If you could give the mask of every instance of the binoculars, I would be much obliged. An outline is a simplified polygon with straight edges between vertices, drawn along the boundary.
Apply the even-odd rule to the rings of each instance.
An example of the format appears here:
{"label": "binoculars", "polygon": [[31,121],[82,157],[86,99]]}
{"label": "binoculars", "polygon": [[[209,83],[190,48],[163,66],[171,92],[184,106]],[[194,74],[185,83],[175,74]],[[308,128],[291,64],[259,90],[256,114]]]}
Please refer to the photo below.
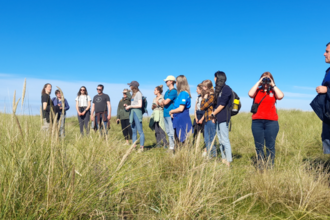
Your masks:
{"label": "binoculars", "polygon": [[271,82],[270,78],[266,77],[262,79],[262,84],[264,85],[268,84],[268,86]]}

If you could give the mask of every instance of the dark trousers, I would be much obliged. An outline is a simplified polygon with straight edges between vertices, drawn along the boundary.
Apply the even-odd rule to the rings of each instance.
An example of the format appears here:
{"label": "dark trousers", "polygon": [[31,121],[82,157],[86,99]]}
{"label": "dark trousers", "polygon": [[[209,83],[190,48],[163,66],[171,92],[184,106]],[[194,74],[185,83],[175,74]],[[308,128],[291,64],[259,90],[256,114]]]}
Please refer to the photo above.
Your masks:
{"label": "dark trousers", "polygon": [[[274,165],[275,153],[275,143],[277,135],[279,130],[279,126],[278,121],[264,120],[253,120],[252,123],[252,132],[254,137],[256,150],[258,158],[257,158],[259,165],[260,165],[264,164],[262,163],[270,159],[271,165]],[[265,158],[264,151],[264,144],[266,144],[266,156]],[[258,167],[261,168],[260,166]]]}
{"label": "dark trousers", "polygon": [[78,117],[79,124],[80,128],[80,132],[83,136],[84,134],[84,128],[85,126],[86,134],[89,134],[89,128],[88,124],[89,126],[90,116],[90,111],[88,111],[84,114],[86,115],[81,116],[77,115]]}
{"label": "dark trousers", "polygon": [[122,131],[125,138],[125,140],[131,140],[132,138],[132,131],[131,126],[129,122],[129,119],[124,119],[119,121],[121,121],[121,123]]}
{"label": "dark trousers", "polygon": [[321,134],[323,149],[323,153],[326,154],[330,154],[330,123],[327,121],[322,123],[322,134]]}
{"label": "dark trousers", "polygon": [[161,142],[163,142],[163,145],[167,146],[168,144],[167,139],[166,141],[166,136],[164,130],[159,126],[159,122],[155,122],[154,124],[155,128],[155,133],[157,144],[157,145],[161,145]]}

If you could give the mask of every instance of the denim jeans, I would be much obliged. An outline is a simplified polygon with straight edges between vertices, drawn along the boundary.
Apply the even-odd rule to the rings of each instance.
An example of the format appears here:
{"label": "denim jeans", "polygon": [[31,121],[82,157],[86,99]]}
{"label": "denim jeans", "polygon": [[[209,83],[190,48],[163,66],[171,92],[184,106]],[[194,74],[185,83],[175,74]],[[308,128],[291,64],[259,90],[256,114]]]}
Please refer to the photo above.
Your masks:
{"label": "denim jeans", "polygon": [[[94,122],[94,126],[96,126],[96,130],[99,130],[101,134],[102,134],[102,130],[104,129],[105,130],[105,134],[108,134],[107,123],[109,122],[104,122],[102,117],[102,113],[100,116],[100,118],[99,120],[95,114]],[[103,123],[103,126],[99,129],[100,121]]]}
{"label": "denim jeans", "polygon": [[164,117],[165,125],[165,129],[167,134],[169,138],[169,149],[174,149],[174,130],[173,126],[172,119],[171,117]]}
{"label": "denim jeans", "polygon": [[134,144],[137,139],[137,132],[139,132],[140,138],[140,146],[144,146],[145,138],[142,126],[142,122],[139,121],[139,119],[135,113],[133,111],[133,121],[131,125],[132,131],[132,141]]}
{"label": "denim jeans", "polygon": [[216,123],[216,130],[220,145],[220,148],[222,159],[226,159],[228,162],[232,162],[232,153],[231,146],[229,138],[228,122],[222,122],[220,123]]}
{"label": "denim jeans", "polygon": [[[252,131],[254,138],[255,142],[256,152],[258,157],[257,159],[259,164],[259,168],[261,168],[260,166],[260,162],[264,162],[270,159],[271,165],[274,165],[275,153],[275,143],[277,135],[279,130],[279,126],[278,121],[266,120],[253,120],[252,123]],[[265,159],[264,150],[264,142],[266,145],[266,157]]]}
{"label": "denim jeans", "polygon": [[204,139],[207,151],[208,153],[209,151],[209,156],[214,157],[216,157],[216,148],[214,144],[211,146],[212,143],[215,137],[216,133],[216,126],[211,120],[207,122],[206,122],[204,126]]}

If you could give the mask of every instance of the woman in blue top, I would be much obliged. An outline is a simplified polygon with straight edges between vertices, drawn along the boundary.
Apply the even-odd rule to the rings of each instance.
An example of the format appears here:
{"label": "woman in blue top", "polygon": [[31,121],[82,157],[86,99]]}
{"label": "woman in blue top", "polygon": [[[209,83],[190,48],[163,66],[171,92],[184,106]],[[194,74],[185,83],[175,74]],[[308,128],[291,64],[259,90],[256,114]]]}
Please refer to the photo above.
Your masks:
{"label": "woman in blue top", "polygon": [[189,132],[192,132],[192,125],[191,120],[189,114],[189,110],[191,106],[191,96],[190,92],[189,85],[185,76],[181,75],[176,78],[176,82],[177,86],[178,96],[175,101],[173,110],[170,111],[170,114],[173,119],[173,127],[178,138],[179,142],[184,142],[186,139]]}

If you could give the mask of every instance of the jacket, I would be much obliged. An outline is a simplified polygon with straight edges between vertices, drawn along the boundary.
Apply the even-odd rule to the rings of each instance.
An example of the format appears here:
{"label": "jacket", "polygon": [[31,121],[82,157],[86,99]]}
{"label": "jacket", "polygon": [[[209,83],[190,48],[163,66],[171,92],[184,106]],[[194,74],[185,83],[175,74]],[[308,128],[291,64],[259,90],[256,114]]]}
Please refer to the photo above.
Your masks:
{"label": "jacket", "polygon": [[[52,100],[54,108],[55,114],[58,113],[58,116],[59,118],[62,113],[62,109],[60,109],[58,105],[59,103],[62,107],[62,101],[60,100],[56,97],[55,96]],[[64,99],[65,103],[64,115],[66,115],[66,111],[69,110],[70,107],[66,99]]]}
{"label": "jacket", "polygon": [[124,104],[129,105],[131,105],[131,96],[130,92],[127,92],[127,97],[126,99],[122,98],[119,103],[118,105],[117,112],[117,119],[123,120],[128,119],[129,119],[129,116],[130,112],[125,110]]}
{"label": "jacket", "polygon": [[330,68],[328,68],[326,72],[326,74],[322,83],[323,86],[327,86],[327,93],[319,94],[316,96],[310,104],[313,110],[316,114],[322,121],[327,123],[330,124],[330,79]]}

